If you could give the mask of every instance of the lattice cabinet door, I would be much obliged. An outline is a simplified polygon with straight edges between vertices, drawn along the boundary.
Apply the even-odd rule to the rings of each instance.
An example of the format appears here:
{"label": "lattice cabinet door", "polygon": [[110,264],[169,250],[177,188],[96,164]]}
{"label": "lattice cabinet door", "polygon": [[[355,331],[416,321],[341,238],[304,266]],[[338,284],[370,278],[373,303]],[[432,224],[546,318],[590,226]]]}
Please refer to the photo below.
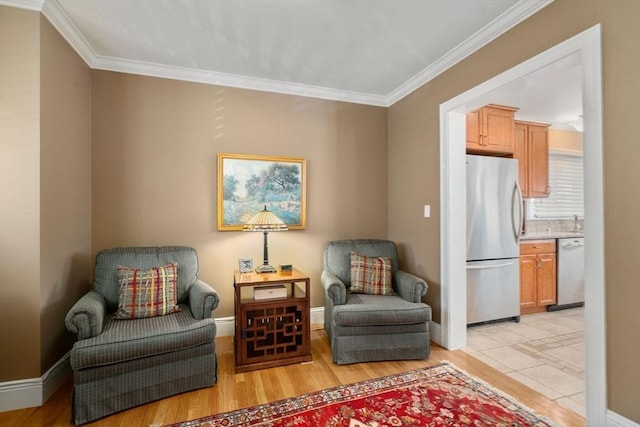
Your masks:
{"label": "lattice cabinet door", "polygon": [[272,360],[274,356],[282,356],[286,357],[304,355],[306,350],[305,346],[303,321],[304,317],[304,303],[291,303],[275,306],[271,305],[244,307],[242,316],[244,323],[242,330],[243,347],[242,352],[242,360],[243,364]]}

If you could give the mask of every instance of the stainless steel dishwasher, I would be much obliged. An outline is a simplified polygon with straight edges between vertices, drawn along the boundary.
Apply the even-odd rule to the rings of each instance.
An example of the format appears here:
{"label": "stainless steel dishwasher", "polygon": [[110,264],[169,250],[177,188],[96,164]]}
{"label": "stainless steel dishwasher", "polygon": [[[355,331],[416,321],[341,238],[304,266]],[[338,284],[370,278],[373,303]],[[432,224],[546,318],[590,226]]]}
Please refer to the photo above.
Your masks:
{"label": "stainless steel dishwasher", "polygon": [[584,305],[584,238],[562,238],[557,240],[558,244],[557,253],[557,305],[548,306],[549,311],[580,306]]}

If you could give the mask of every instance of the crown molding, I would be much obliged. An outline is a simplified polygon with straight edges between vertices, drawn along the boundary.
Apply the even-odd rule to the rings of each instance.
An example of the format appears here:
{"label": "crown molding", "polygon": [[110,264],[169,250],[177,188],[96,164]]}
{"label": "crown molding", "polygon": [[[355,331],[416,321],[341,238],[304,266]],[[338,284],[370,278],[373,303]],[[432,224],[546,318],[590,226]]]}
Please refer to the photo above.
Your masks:
{"label": "crown molding", "polygon": [[41,11],[45,0],[0,0],[0,5],[5,6],[14,7],[28,10],[37,11]]}
{"label": "crown molding", "polygon": [[207,70],[172,66],[168,65],[97,55],[90,65],[93,69],[112,71],[192,82],[224,86],[245,89],[270,92],[361,104],[386,107],[386,97],[379,95],[347,91],[290,82],[280,81],[211,71]]}
{"label": "crown molding", "polygon": [[179,67],[97,55],[95,51],[59,5],[58,0],[0,0],[0,5],[5,5],[40,11],[66,40],[87,64],[90,68],[215,85],[270,92],[376,106],[388,107],[406,96],[487,44],[530,16],[550,4],[554,0],[521,0],[489,24],[454,48],[430,66],[424,69],[387,95],[380,95],[347,91],[323,87],[223,73],[207,70]]}
{"label": "crown molding", "polygon": [[388,107],[414,91],[440,74],[455,65],[521,22],[553,2],[555,0],[521,0],[480,30],[465,40],[438,60],[408,80],[389,94],[386,98]]}
{"label": "crown molding", "polygon": [[530,122],[537,123],[541,123],[549,125],[553,129],[569,131],[577,132],[576,128],[572,126],[566,122],[558,122],[539,117],[524,115],[517,115],[516,121]]}
{"label": "crown molding", "polygon": [[45,0],[42,9],[42,13],[47,19],[86,63],[92,68],[97,55],[92,47],[68,16],[60,6],[57,0]]}

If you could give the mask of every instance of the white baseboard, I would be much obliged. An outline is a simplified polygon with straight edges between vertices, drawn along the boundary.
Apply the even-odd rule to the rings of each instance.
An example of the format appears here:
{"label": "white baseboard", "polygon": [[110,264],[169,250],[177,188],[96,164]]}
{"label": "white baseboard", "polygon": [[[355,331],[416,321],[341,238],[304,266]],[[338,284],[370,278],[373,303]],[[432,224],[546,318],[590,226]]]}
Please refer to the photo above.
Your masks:
{"label": "white baseboard", "polygon": [[[235,333],[235,316],[230,316],[228,317],[220,318],[216,318],[215,321],[217,329],[216,336],[220,337],[225,336],[233,336]],[[316,307],[310,309],[310,324],[324,324],[324,307]]]}
{"label": "white baseboard", "polygon": [[614,412],[607,410],[606,417],[606,423],[607,427],[640,427],[640,424],[630,420]]}
{"label": "white baseboard", "polygon": [[431,341],[441,346],[442,346],[441,335],[441,326],[440,324],[433,321],[430,321],[429,329],[430,337]]}
{"label": "white baseboard", "polygon": [[0,384],[0,412],[8,411],[40,406],[42,405],[42,380],[39,378],[27,379],[4,382]]}
{"label": "white baseboard", "polygon": [[314,307],[316,308],[311,308],[310,313],[310,323],[311,325],[316,324],[320,324],[324,325],[324,307]]}
{"label": "white baseboard", "polygon": [[42,378],[43,387],[42,392],[42,403],[46,402],[60,387],[72,374],[70,363],[70,352],[68,352],[45,373]]}
{"label": "white baseboard", "polygon": [[67,353],[39,378],[24,379],[4,382],[0,383],[0,412],[22,409],[32,407],[42,406],[58,389],[71,373],[69,362],[69,353]]}
{"label": "white baseboard", "polygon": [[215,318],[216,328],[216,337],[229,336],[233,336],[235,333],[235,319],[233,315],[229,317],[219,318]]}

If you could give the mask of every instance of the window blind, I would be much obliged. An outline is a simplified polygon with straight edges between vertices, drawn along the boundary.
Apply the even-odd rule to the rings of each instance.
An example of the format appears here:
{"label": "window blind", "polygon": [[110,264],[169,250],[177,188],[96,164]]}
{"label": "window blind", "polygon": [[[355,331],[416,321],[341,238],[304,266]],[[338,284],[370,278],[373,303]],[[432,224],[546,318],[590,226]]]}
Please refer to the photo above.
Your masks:
{"label": "window blind", "polygon": [[583,197],[584,193],[583,164],[583,155],[563,154],[550,152],[549,157],[549,183],[551,190],[550,194],[548,198],[531,199],[528,204],[529,210],[528,214],[529,218],[537,219],[562,218],[572,218],[575,214],[582,218],[584,217],[584,206]]}

